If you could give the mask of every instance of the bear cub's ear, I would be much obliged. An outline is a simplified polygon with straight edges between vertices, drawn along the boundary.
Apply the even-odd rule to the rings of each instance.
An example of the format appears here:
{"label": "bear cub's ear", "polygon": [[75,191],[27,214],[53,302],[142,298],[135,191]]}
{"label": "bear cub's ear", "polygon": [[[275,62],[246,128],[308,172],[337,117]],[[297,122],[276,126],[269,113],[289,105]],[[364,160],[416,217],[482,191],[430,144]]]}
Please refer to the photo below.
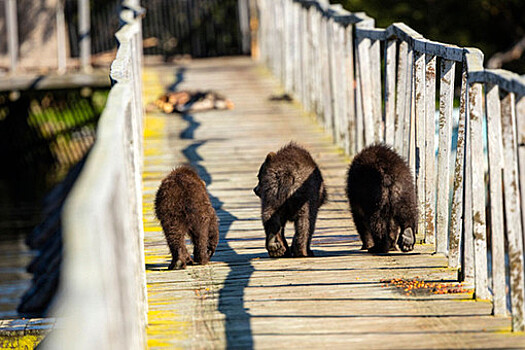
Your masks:
{"label": "bear cub's ear", "polygon": [[276,154],[275,152],[269,152],[267,156],[265,162],[267,162],[267,163],[272,161],[275,158]]}

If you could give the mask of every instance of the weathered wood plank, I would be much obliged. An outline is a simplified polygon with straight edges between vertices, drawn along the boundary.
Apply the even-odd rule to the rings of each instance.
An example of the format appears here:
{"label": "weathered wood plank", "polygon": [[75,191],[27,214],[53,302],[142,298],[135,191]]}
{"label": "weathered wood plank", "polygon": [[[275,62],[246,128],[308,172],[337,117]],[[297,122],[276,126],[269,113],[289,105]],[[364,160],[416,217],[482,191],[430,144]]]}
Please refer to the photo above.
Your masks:
{"label": "weathered wood plank", "polygon": [[399,44],[398,63],[397,74],[397,83],[396,87],[397,91],[396,98],[396,109],[395,126],[394,147],[396,151],[406,157],[406,154],[403,153],[404,140],[403,139],[404,135],[405,123],[407,119],[406,114],[406,110],[407,94],[409,94],[410,88],[408,87],[411,83],[407,79],[409,67],[408,64],[408,58],[409,52],[408,43],[401,41]]}
{"label": "weathered wood plank", "polygon": [[436,189],[436,180],[435,169],[436,165],[435,144],[434,138],[435,136],[435,96],[436,84],[435,80],[436,76],[436,57],[427,55],[425,57],[426,64],[425,81],[426,85],[425,92],[426,109],[425,110],[425,164],[425,207],[424,205],[426,226],[425,233],[425,242],[431,244],[435,244],[435,211]]}
{"label": "weathered wood plank", "polygon": [[436,252],[447,254],[448,242],[449,197],[450,195],[450,157],[451,151],[452,119],[454,88],[455,62],[446,60],[442,60],[440,70],[440,87],[439,110],[439,144],[437,177],[439,180],[439,185],[437,188],[437,211],[436,234]]}
{"label": "weathered wood plank", "polygon": [[456,157],[452,191],[453,192],[450,216],[449,229],[448,255],[450,267],[457,268],[460,263],[460,251],[461,235],[463,231],[463,210],[465,173],[464,169],[465,155],[466,108],[467,92],[467,74],[466,65],[463,65],[462,72],[462,78],[460,96],[460,103],[457,136]]}
{"label": "weathered wood plank", "polygon": [[470,84],[469,91],[469,106],[470,104],[469,117],[471,166],[472,196],[472,215],[474,254],[475,277],[476,297],[484,300],[489,298],[488,281],[486,238],[485,199],[485,193],[484,168],[478,165],[484,163],[482,121],[483,116],[482,95],[482,85],[479,83]]}
{"label": "weathered wood plank", "polygon": [[[515,95],[512,93],[508,93],[501,102],[504,164],[503,173],[504,185],[506,228],[509,262],[511,298],[512,322],[512,327],[514,331],[525,331],[525,321],[524,290],[525,286],[523,278],[523,242],[522,238],[523,232],[522,223],[520,220],[520,202],[518,185],[519,181],[518,176],[518,160],[516,120],[516,107],[521,115],[517,116],[523,120],[525,113],[523,102],[525,98],[522,97],[520,103],[516,106]],[[521,207],[524,205],[522,196]],[[523,189],[523,183],[521,185]]]}
{"label": "weathered wood plank", "polygon": [[396,91],[396,57],[397,45],[395,40],[387,40],[385,47],[386,52],[385,85],[385,142],[390,145],[394,145],[396,109],[395,97]]}
{"label": "weathered wood plank", "polygon": [[374,142],[379,142],[383,140],[384,136],[384,125],[383,120],[381,92],[382,88],[381,71],[380,44],[380,40],[375,40],[370,42],[370,49],[369,53],[370,61],[370,69],[371,89],[372,87],[371,96],[373,121],[374,135]]}
{"label": "weathered wood plank", "polygon": [[344,149],[348,155],[352,156],[356,154],[356,121],[355,90],[354,83],[355,79],[354,68],[354,56],[352,26],[346,26],[344,34],[344,55],[345,75],[344,87],[346,92],[345,97],[346,106],[345,110],[346,112],[344,117],[346,121],[343,125],[345,136],[345,144]]}
{"label": "weathered wood plank", "polygon": [[[416,136],[416,157],[415,172],[416,184],[419,208],[425,208],[425,148],[425,129],[426,131],[425,121],[426,117],[425,112],[426,103],[425,98],[425,54],[416,51],[415,54],[415,106],[414,105],[415,110],[416,128],[415,132]],[[418,233],[424,236],[425,226],[425,211],[420,209],[418,227]]]}
{"label": "weathered wood plank", "polygon": [[362,117],[364,129],[364,146],[370,145],[375,139],[375,129],[373,105],[373,99],[367,97],[372,96],[373,86],[371,79],[372,75],[370,61],[370,39],[362,38],[357,40],[357,48],[360,72],[359,77],[359,82],[361,90]]}
{"label": "weathered wood plank", "polygon": [[492,267],[493,313],[496,315],[502,315],[506,314],[506,303],[505,266],[503,208],[502,180],[503,160],[502,136],[501,127],[501,111],[499,93],[499,89],[497,85],[486,84],[486,93],[487,127],[489,172],[489,186],[491,234]]}

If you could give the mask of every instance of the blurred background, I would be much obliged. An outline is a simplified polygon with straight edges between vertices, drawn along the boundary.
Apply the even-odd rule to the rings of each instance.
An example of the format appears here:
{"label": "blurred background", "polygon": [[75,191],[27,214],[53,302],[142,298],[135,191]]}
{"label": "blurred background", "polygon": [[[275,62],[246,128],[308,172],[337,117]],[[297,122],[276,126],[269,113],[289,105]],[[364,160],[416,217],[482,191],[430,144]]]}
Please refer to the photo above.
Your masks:
{"label": "blurred background", "polygon": [[385,28],[395,22],[403,22],[421,34],[428,39],[466,47],[476,47],[482,50],[485,55],[486,66],[490,68],[501,68],[513,71],[521,75],[525,74],[525,56],[521,54],[525,49],[525,1],[520,0],[373,0],[333,0],[329,2],[342,4],[344,8],[352,12],[363,11],[376,20],[376,27]]}

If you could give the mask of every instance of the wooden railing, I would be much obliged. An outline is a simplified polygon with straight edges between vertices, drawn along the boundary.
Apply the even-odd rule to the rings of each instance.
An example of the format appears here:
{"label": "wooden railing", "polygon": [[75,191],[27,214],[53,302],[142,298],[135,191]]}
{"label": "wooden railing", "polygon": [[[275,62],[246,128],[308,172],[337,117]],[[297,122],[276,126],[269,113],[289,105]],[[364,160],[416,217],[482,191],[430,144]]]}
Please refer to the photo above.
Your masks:
{"label": "wooden railing", "polygon": [[58,320],[56,328],[43,345],[48,349],[145,349],[146,301],[144,249],[143,244],[141,171],[142,167],[142,123],[143,118],[141,82],[142,48],[140,8],[135,0],[123,4],[126,9],[121,14],[121,19],[125,24],[116,34],[119,44],[117,56],[111,67],[111,78],[114,83],[98,125],[97,138],[82,171],[67,200],[63,213],[63,232],[64,250],[59,291],[52,313]]}
{"label": "wooden railing", "polygon": [[[477,49],[459,47],[428,40],[401,22],[384,29],[375,28],[373,19],[362,13],[351,13],[336,5],[330,6],[327,1],[301,0],[258,0],[259,22],[258,38],[260,57],[282,81],[286,91],[299,100],[307,111],[315,114],[341,147],[351,156],[367,145],[377,142],[386,142],[407,158],[416,176],[420,213],[419,233],[426,243],[434,244],[436,252],[447,255],[450,267],[460,267],[460,278],[475,285],[475,298],[493,300],[493,315],[507,314],[506,288],[510,289],[512,324],[515,331],[525,331],[524,308],[523,224],[525,220],[525,206],[521,202],[525,195],[525,80],[508,71],[483,69],[483,53]],[[454,92],[458,90],[459,110],[454,108]],[[461,82],[455,82],[456,70],[461,70]],[[457,120],[457,133],[452,131]],[[510,283],[506,283],[506,268]],[[484,123],[487,131],[486,140],[484,134]]]}

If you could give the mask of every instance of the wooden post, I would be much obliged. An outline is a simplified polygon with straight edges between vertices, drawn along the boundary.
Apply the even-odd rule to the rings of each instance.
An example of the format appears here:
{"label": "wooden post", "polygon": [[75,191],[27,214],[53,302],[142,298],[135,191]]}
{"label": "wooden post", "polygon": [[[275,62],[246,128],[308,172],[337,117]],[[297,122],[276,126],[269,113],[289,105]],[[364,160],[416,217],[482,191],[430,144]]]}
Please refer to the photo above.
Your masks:
{"label": "wooden post", "polygon": [[81,67],[84,72],[88,72],[92,69],[90,60],[91,50],[91,36],[90,17],[90,13],[89,0],[78,0],[79,33],[79,37],[80,59]]}
{"label": "wooden post", "polygon": [[336,113],[335,103],[334,105],[335,98],[336,82],[335,51],[336,49],[334,28],[333,27],[334,21],[332,17],[328,17],[325,21],[327,38],[327,64],[328,68],[327,83],[327,89],[325,92],[326,96],[325,115],[325,125],[327,130],[334,136],[334,128],[335,126],[334,121]]}
{"label": "wooden post", "polygon": [[[363,123],[364,115],[362,99],[361,77],[360,70],[361,72],[360,66],[361,64],[358,50],[356,50],[357,55],[355,57],[355,76],[356,86],[355,90],[356,98],[355,96],[356,110],[356,121],[355,140],[356,144],[355,148],[357,153],[364,148],[364,121]],[[358,45],[357,41],[355,45]]]}
{"label": "wooden post", "polygon": [[387,40],[385,49],[386,51],[385,56],[386,56],[385,79],[385,131],[385,142],[390,145],[394,145],[396,110],[395,106],[396,70],[396,57],[397,45],[395,40]]}
{"label": "wooden post", "polygon": [[333,70],[332,68],[333,92],[333,104],[334,108],[333,127],[332,133],[336,144],[340,145],[341,141],[341,133],[340,133],[342,122],[342,112],[341,108],[343,103],[343,98],[342,79],[344,75],[344,69],[342,66],[342,43],[340,33],[341,26],[337,22],[333,21],[332,24],[333,55],[332,62]]}
{"label": "wooden post", "polygon": [[463,64],[462,79],[460,97],[460,105],[458,125],[457,138],[456,156],[454,176],[453,187],[453,194],[449,227],[449,244],[448,249],[449,267],[456,268],[459,266],[459,260],[460,256],[459,252],[462,230],[463,220],[464,181],[466,181],[464,168],[465,152],[465,140],[467,85],[467,73],[466,64]]}
{"label": "wooden post", "polygon": [[411,145],[413,145],[414,140],[412,131],[414,127],[413,122],[413,110],[412,106],[413,102],[413,62],[413,49],[409,44],[407,52],[406,71],[406,92],[404,96],[404,113],[402,145],[402,154],[408,161],[412,172],[414,169],[414,158]]}
{"label": "wooden post", "polygon": [[425,184],[425,204],[424,208],[425,212],[426,227],[425,232],[425,243],[435,244],[435,208],[436,188],[435,161],[436,163],[435,150],[435,92],[436,88],[435,79],[436,57],[431,55],[426,55],[425,92],[426,107],[425,112]]}
{"label": "wooden post", "polygon": [[449,202],[450,190],[450,160],[451,148],[452,120],[454,85],[455,63],[456,62],[442,59],[441,63],[440,86],[439,131],[438,173],[439,185],[437,188],[437,216],[436,231],[437,235],[436,240],[436,252],[446,254],[448,246],[447,238],[448,234]]}
{"label": "wooden post", "polygon": [[[238,5],[239,25],[241,36],[241,49],[243,54],[250,54],[250,41],[251,43],[250,34],[250,26],[249,19],[250,17],[248,0],[238,0]],[[80,0],[85,1],[87,0]]]}
{"label": "wooden post", "polygon": [[344,47],[346,74],[345,84],[347,105],[346,110],[346,118],[347,122],[345,132],[347,137],[345,137],[347,146],[345,149],[348,155],[352,156],[356,154],[355,139],[356,118],[355,95],[355,91],[354,58],[352,25],[348,25],[345,30]]}
{"label": "wooden post", "polygon": [[58,68],[58,73],[63,75],[66,71],[66,32],[64,12],[64,7],[63,0],[58,0],[57,5],[56,15],[57,35],[57,46]]}
{"label": "wooden post", "polygon": [[10,69],[11,73],[16,72],[18,63],[18,32],[17,9],[17,0],[5,0],[5,9],[6,19],[7,33],[8,49],[10,60]]}
{"label": "wooden post", "polygon": [[381,68],[380,45],[380,40],[372,40],[370,44],[370,53],[369,51],[370,62],[371,94],[370,98],[372,103],[373,120],[375,132],[374,135],[374,142],[378,142],[383,141],[384,134],[382,116],[381,81]]}
{"label": "wooden post", "polygon": [[[470,135],[470,130],[469,111],[466,109],[465,130],[465,155],[464,174],[465,178],[463,200],[464,200],[463,219],[463,231],[462,236],[463,240],[462,249],[462,262],[460,274],[460,280],[464,281],[470,284],[474,283],[475,268],[474,267],[473,225],[472,214],[472,201],[473,197],[472,190],[472,158]],[[469,97],[468,95],[469,91],[467,82],[466,98],[468,102]]]}
{"label": "wooden post", "polygon": [[477,299],[489,300],[488,282],[486,240],[485,199],[485,195],[484,166],[483,141],[482,120],[483,116],[482,97],[482,85],[479,83],[472,83],[469,88],[469,116],[470,144],[472,179],[472,214],[474,253],[475,279],[475,295]]}
{"label": "wooden post", "polygon": [[[504,166],[503,170],[505,203],[506,229],[508,248],[511,298],[512,326],[513,331],[525,331],[524,287],[523,264],[522,226],[520,218],[520,201],[518,187],[518,172],[516,118],[515,94],[510,93],[501,100],[503,146]],[[525,97],[522,97],[518,106],[521,110],[521,118],[525,117],[524,109]]]}
{"label": "wooden post", "polygon": [[[415,102],[416,136],[416,159],[415,170],[416,184],[419,206],[419,208],[425,208],[425,174],[424,170],[425,158],[425,84],[425,53],[415,51]],[[420,210],[418,226],[418,234],[423,236],[425,229],[425,210]]]}
{"label": "wooden post", "polygon": [[370,66],[371,68],[370,59],[370,39],[362,37],[357,40],[357,48],[360,74],[359,79],[361,90],[361,101],[363,113],[364,139],[364,146],[370,145],[375,139],[375,133],[374,128],[375,128],[373,108],[372,89],[371,75]]}
{"label": "wooden post", "polygon": [[498,86],[493,84],[486,84],[486,100],[487,122],[488,150],[489,177],[491,228],[492,237],[491,241],[492,255],[493,315],[506,315],[505,269],[504,235],[502,185],[503,155],[502,145],[501,120],[501,112]]}
{"label": "wooden post", "polygon": [[406,156],[403,152],[403,140],[405,124],[405,117],[406,109],[405,104],[407,101],[406,96],[409,92],[407,79],[408,61],[408,43],[402,41],[399,45],[399,54],[397,76],[397,87],[396,104],[395,127],[394,146],[395,150],[404,156]]}

